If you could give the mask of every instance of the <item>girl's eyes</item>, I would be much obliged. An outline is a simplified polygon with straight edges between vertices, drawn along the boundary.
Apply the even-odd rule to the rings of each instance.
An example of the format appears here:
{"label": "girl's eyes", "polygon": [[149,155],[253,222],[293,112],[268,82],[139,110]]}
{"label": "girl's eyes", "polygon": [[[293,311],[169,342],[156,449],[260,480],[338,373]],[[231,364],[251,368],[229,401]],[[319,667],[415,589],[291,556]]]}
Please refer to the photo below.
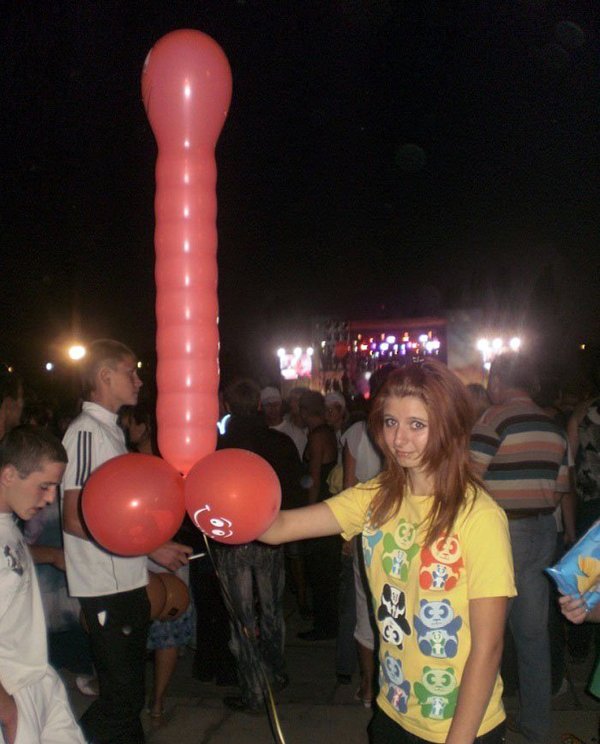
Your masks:
{"label": "girl's eyes", "polygon": [[412,422],[412,428],[417,430],[421,430],[425,428],[426,424],[420,421],[416,421]]}
{"label": "girl's eyes", "polygon": [[389,418],[384,418],[384,425],[386,428],[390,428],[394,426],[396,423],[395,419],[391,418],[387,417]]}

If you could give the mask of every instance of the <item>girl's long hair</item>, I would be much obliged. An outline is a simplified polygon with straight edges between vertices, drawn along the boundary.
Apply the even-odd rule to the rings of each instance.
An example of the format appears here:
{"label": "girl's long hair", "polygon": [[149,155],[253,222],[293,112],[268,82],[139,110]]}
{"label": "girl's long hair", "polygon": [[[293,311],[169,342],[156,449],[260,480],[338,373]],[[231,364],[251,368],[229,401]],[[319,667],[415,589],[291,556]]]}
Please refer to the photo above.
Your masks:
{"label": "girl's long hair", "polygon": [[384,441],[384,409],[387,399],[414,396],[422,401],[428,413],[428,437],[422,460],[425,472],[433,478],[433,500],[428,519],[426,545],[430,545],[439,536],[450,533],[460,509],[464,506],[469,489],[482,485],[470,464],[469,442],[473,415],[472,408],[465,386],[444,364],[435,360],[426,360],[419,364],[412,364],[392,372],[375,400],[369,419],[369,425],[373,436],[385,457],[386,465],[380,477],[381,488],[372,501],[371,522],[374,527],[380,526],[399,512],[408,484],[408,471],[399,465]]}

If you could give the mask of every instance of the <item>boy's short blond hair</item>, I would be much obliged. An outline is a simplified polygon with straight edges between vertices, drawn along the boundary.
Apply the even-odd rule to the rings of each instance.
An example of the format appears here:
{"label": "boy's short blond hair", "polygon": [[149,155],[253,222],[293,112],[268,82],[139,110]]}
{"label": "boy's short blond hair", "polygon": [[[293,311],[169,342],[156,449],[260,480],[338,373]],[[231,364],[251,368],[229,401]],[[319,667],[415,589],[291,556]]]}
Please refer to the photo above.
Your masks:
{"label": "boy's short blond hair", "polygon": [[99,339],[91,343],[83,360],[81,368],[81,377],[83,398],[88,401],[92,393],[96,387],[98,371],[103,367],[107,366],[114,368],[119,362],[128,357],[135,359],[135,354],[129,347],[122,343],[111,339]]}

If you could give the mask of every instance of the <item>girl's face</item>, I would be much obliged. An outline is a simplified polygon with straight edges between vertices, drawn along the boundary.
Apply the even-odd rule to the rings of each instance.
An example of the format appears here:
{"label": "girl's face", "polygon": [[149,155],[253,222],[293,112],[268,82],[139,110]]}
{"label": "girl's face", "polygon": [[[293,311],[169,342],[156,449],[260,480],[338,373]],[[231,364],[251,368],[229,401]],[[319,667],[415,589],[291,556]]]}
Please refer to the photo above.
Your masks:
{"label": "girl's face", "polygon": [[344,420],[344,409],[338,404],[334,403],[326,407],[325,412],[325,420],[329,426],[336,430],[341,428]]}
{"label": "girl's face", "polygon": [[412,396],[404,397],[390,397],[385,401],[383,413],[383,435],[385,443],[392,456],[400,466],[406,469],[415,476],[423,473],[422,460],[428,439],[429,430],[427,409],[424,404],[419,398]]}
{"label": "girl's face", "polygon": [[147,428],[145,423],[137,423],[132,416],[129,425],[129,436],[130,442],[134,445],[138,445],[144,438],[147,432]]}

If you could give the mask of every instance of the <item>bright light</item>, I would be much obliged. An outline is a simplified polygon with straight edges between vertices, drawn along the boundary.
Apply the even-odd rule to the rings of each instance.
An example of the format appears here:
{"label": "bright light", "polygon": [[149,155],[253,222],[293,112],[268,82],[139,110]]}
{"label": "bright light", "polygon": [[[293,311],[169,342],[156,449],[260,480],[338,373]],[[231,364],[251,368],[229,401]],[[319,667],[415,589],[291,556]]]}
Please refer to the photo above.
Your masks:
{"label": "bright light", "polygon": [[477,343],[476,348],[481,352],[483,353],[488,350],[489,346],[489,342],[487,338],[482,338],[477,341]]}
{"label": "bright light", "polygon": [[418,339],[421,344],[425,344],[428,340],[428,338],[427,334],[421,334]]}
{"label": "bright light", "polygon": [[314,351],[312,347],[308,347],[306,350],[306,352],[308,356],[312,356],[314,353]]}
{"label": "bright light", "polygon": [[295,357],[300,357],[302,353],[302,349],[299,347],[295,347],[293,352]]}
{"label": "bright light", "polygon": [[280,347],[277,351],[277,356],[280,358],[284,356],[285,356],[285,349],[282,347]]}
{"label": "bright light", "polygon": [[586,349],[586,345],[587,344],[583,343],[581,344],[580,345],[580,350],[584,350]]}
{"label": "bright light", "polygon": [[485,365],[483,365],[487,372],[488,371],[491,369],[491,363],[492,362],[488,361],[483,364]]}
{"label": "bright light", "polygon": [[386,341],[390,344],[395,344],[396,340],[396,337],[392,335],[388,335],[390,336],[387,336]]}
{"label": "bright light", "polygon": [[74,361],[78,361],[82,359],[86,354],[86,350],[84,346],[76,344],[69,347],[68,351],[68,355],[70,359]]}
{"label": "bright light", "polygon": [[503,342],[501,338],[497,337],[492,341],[492,347],[494,351],[498,352],[502,349],[503,345]]}
{"label": "bright light", "polygon": [[382,342],[380,345],[380,350],[383,351],[387,351],[389,348],[389,344],[385,342]]}
{"label": "bright light", "polygon": [[138,361],[137,364],[137,368],[140,369],[141,369],[143,365],[142,361]]}
{"label": "bright light", "polygon": [[228,422],[231,417],[231,414],[227,413],[221,420],[217,422],[217,426],[220,433],[220,434],[224,434],[226,433],[227,425]]}
{"label": "bright light", "polygon": [[371,371],[366,371],[364,375],[364,379],[368,381],[369,380],[370,380],[372,373]]}
{"label": "bright light", "polygon": [[511,350],[516,351],[520,348],[521,344],[521,339],[518,337],[514,337],[510,339],[509,344]]}
{"label": "bright light", "polygon": [[45,365],[45,367],[46,371],[51,372],[54,368],[54,364],[51,362],[47,362]]}

